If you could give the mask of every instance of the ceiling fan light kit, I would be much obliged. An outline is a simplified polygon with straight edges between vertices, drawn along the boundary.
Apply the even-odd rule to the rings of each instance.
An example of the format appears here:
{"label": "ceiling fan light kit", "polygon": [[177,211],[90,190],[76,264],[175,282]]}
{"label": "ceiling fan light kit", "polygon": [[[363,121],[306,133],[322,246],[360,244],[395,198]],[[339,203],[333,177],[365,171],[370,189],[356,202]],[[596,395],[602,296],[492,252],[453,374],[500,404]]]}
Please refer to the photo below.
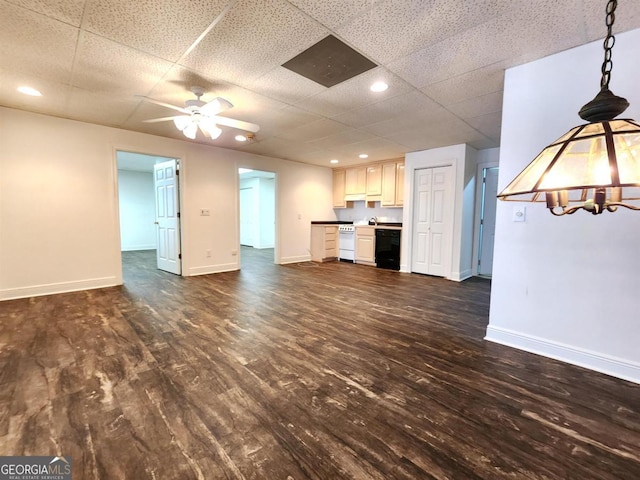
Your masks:
{"label": "ceiling fan light kit", "polygon": [[630,119],[614,119],[630,106],[626,99],[614,95],[609,89],[612,65],[611,52],[616,40],[611,31],[615,20],[616,0],[609,0],[606,9],[607,36],[604,41],[604,61],[602,65],[601,89],[594,99],[583,106],[579,113],[580,117],[588,123],[574,128],[543,150],[498,196],[501,200],[532,201],[544,201],[552,214],[558,216],[572,214],[581,209],[596,215],[605,211],[614,212],[620,207],[640,211],[640,206],[629,204],[624,200],[640,200],[640,124]]}
{"label": "ceiling fan light kit", "polygon": [[190,139],[195,139],[199,128],[207,138],[216,139],[223,133],[219,125],[230,127],[255,133],[260,129],[259,125],[226,117],[218,116],[218,114],[230,109],[234,106],[226,99],[217,97],[207,103],[200,99],[205,91],[200,87],[192,87],[191,90],[197,98],[187,100],[183,108],[144,96],[139,97],[151,103],[178,111],[183,114],[169,117],[165,117],[146,120],[145,123],[153,123],[172,120],[177,129]]}

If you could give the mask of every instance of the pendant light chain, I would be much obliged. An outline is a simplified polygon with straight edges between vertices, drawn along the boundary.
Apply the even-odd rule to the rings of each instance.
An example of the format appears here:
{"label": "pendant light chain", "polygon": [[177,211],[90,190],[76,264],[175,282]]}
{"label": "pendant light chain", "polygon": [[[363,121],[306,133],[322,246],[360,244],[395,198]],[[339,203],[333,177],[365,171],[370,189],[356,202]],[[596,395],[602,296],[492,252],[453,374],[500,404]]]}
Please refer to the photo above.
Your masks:
{"label": "pendant light chain", "polygon": [[606,9],[606,17],[607,35],[604,40],[603,44],[605,53],[601,70],[602,74],[601,83],[601,87],[608,89],[611,75],[612,65],[612,49],[615,44],[615,37],[612,33],[613,25],[615,21],[615,12],[617,5],[617,0],[609,0]]}

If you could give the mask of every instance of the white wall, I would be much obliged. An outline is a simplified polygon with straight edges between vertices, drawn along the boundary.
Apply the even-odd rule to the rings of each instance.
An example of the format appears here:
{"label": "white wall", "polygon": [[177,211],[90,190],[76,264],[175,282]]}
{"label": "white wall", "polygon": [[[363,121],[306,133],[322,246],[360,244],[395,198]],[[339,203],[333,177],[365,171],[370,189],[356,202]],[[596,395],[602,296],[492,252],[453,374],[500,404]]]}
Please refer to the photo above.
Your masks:
{"label": "white wall", "polygon": [[245,210],[241,213],[250,217],[242,220],[250,230],[246,233],[251,240],[251,246],[258,249],[269,248],[274,248],[275,242],[275,178],[255,177],[240,180],[240,189],[251,189],[251,203],[245,206]]}
{"label": "white wall", "polygon": [[[366,202],[364,201],[355,201],[352,208],[338,208],[334,209],[337,219],[343,221],[368,221],[373,217],[377,217],[379,221],[390,222],[402,222],[403,216],[403,208],[375,207],[367,207]],[[379,201],[375,203],[379,206]]]}
{"label": "white wall", "polygon": [[258,187],[259,195],[259,229],[258,242],[255,248],[273,248],[275,244],[275,178],[260,178]]}
{"label": "white wall", "polygon": [[[238,269],[238,166],[270,171],[277,173],[276,263],[310,260],[310,220],[332,218],[332,174],[330,169],[171,139],[41,115],[0,107],[0,290],[0,299],[14,298],[122,284],[115,151],[122,150],[181,159],[181,180],[183,273],[191,275]],[[199,216],[201,207],[210,209],[211,216]],[[211,250],[213,256],[206,258],[206,250]]]}
{"label": "white wall", "polygon": [[[615,213],[606,212],[597,216],[582,212],[562,217],[553,217],[542,204],[526,204],[526,223],[511,222],[513,203],[498,202],[490,318],[487,339],[587,367],[640,383],[640,295],[640,256],[637,251],[640,234],[640,213],[621,209]],[[585,123],[576,115],[581,106],[592,99],[599,89],[600,66],[604,55],[599,41],[508,70],[505,77],[499,183],[500,190],[547,145],[578,124]],[[640,29],[616,36],[616,45],[613,52],[613,73],[610,87],[613,92],[628,99],[631,105],[622,118],[640,118],[639,61]]]}
{"label": "white wall", "polygon": [[120,220],[121,246],[121,251],[147,250],[156,248],[155,205],[154,185],[153,174],[149,172],[142,172],[126,170],[118,170],[118,185]]}
{"label": "white wall", "polygon": [[472,276],[473,233],[475,194],[475,180],[477,151],[467,145],[456,145],[447,147],[407,153],[405,159],[405,205],[403,209],[403,230],[401,242],[401,271],[410,271],[412,253],[411,248],[413,212],[414,186],[415,170],[423,168],[429,168],[452,165],[454,173],[454,198],[451,258],[449,262],[449,273],[445,277],[458,282]]}

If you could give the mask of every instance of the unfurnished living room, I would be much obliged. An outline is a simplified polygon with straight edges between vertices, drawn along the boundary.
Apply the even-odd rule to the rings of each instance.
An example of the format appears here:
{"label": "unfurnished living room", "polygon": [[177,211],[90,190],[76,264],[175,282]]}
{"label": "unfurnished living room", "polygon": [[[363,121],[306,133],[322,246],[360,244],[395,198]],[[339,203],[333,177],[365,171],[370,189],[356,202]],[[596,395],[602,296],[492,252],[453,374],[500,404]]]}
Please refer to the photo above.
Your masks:
{"label": "unfurnished living room", "polygon": [[640,231],[640,65],[640,2],[626,0],[512,1],[278,0],[148,1],[110,0],[0,1],[0,479],[376,479],[640,479],[640,261],[636,240]]}

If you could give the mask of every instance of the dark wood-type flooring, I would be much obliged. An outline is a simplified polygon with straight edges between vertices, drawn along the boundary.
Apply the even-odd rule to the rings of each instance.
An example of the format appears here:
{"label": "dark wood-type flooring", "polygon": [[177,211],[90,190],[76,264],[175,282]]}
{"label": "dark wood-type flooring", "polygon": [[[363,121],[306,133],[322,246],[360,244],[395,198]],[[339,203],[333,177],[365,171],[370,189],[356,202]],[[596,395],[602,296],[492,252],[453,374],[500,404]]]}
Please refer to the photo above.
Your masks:
{"label": "dark wood-type flooring", "polygon": [[71,455],[75,479],[263,479],[267,480],[340,479],[640,479],[640,386],[482,340],[488,320],[490,281],[476,278],[461,283],[344,263],[272,265],[273,251],[242,250],[242,271],[184,278],[155,270],[153,252],[125,252],[125,286],[0,303],[0,455]]}

